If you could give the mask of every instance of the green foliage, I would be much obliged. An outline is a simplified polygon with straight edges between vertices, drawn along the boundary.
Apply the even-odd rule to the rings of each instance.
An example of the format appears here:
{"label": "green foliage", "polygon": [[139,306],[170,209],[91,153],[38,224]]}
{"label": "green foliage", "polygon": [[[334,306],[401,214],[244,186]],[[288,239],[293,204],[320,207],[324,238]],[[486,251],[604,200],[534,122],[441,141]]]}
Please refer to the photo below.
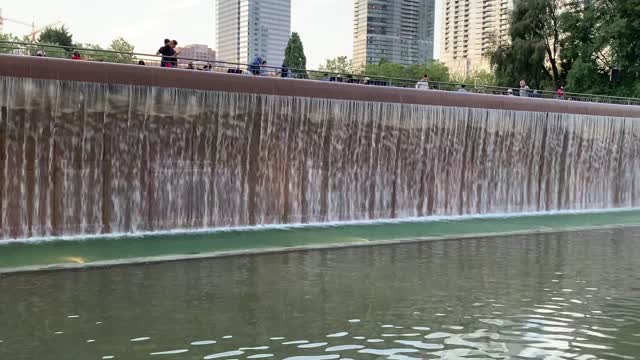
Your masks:
{"label": "green foliage", "polygon": [[[0,43],[0,53],[4,54],[15,53],[21,51],[20,47],[12,44],[4,43]],[[0,33],[0,41],[7,42],[19,42],[20,40],[19,38],[9,33]]]}
{"label": "green foliage", "polygon": [[87,43],[75,45],[78,48],[83,48],[80,51],[82,58],[86,60],[110,62],[114,63],[135,64],[137,60],[133,53],[136,48],[124,39],[120,37],[113,40],[110,46],[106,49],[104,49],[99,45]]}
{"label": "green foliage", "polygon": [[[563,66],[570,66],[570,70],[567,80],[567,87],[569,91],[604,94],[618,96],[640,97],[640,31],[640,0],[593,0],[585,9],[575,8],[563,16],[565,36],[562,56]],[[621,81],[610,82],[610,75],[613,69],[620,69]]]}
{"label": "green foliage", "polygon": [[497,83],[497,81],[495,73],[484,70],[473,72],[470,76],[466,77],[461,77],[452,75],[449,81],[455,83],[459,83],[468,85],[483,86],[495,86]]}
{"label": "green foliage", "polygon": [[382,61],[378,64],[370,64],[365,67],[363,74],[372,77],[382,77],[404,79],[421,79],[425,74],[429,74],[432,81],[441,82],[449,81],[450,77],[449,70],[443,63],[434,60],[423,64],[416,64],[408,66]]}
{"label": "green foliage", "polygon": [[609,94],[609,76],[601,70],[593,59],[587,58],[586,59],[578,58],[572,63],[572,68],[567,77],[567,84],[566,88],[573,92],[581,93],[604,94]]}
{"label": "green foliage", "polygon": [[109,61],[119,63],[126,63],[130,64],[135,62],[136,58],[133,54],[135,47],[131,44],[127,42],[124,38],[120,37],[115,39],[114,39],[108,49],[108,50],[118,52],[117,54],[110,54],[111,58]]}
{"label": "green foliage", "polygon": [[302,42],[298,33],[293,31],[290,38],[285,51],[285,56],[284,63],[291,69],[294,74],[298,74],[298,76],[306,74],[306,63],[307,59],[304,53],[304,48]]}
{"label": "green foliage", "polygon": [[65,26],[62,26],[58,28],[51,27],[44,30],[40,35],[37,41],[40,44],[50,44],[65,47],[64,49],[53,47],[42,47],[41,50],[44,50],[48,57],[53,57],[68,58],[73,50],[73,36]]}
{"label": "green foliage", "polygon": [[73,37],[72,35],[65,26],[62,26],[58,28],[48,28],[43,31],[40,35],[38,39],[38,43],[51,44],[67,47],[73,47]]}
{"label": "green foliage", "polygon": [[450,77],[448,68],[442,63],[438,61],[431,61],[424,64],[418,64],[407,66],[389,62],[383,60],[376,64],[369,64],[359,71],[353,68],[353,61],[345,56],[341,56],[331,59],[327,59],[324,65],[319,66],[319,72],[314,74],[315,77],[321,77],[323,72],[338,74],[352,74],[356,73],[373,78],[383,78],[410,79],[412,82],[422,78],[425,74],[429,74],[432,81],[440,81],[444,82],[448,81]]}
{"label": "green foliage", "polygon": [[[515,4],[510,33],[511,43],[498,45],[490,54],[490,59],[495,71],[497,84],[505,86],[517,86],[519,79],[525,79],[531,87],[553,89],[557,85],[565,85],[567,91],[607,95],[640,97],[640,14],[640,0],[591,0],[583,7],[580,1],[568,2],[561,0],[518,0]],[[612,82],[609,77],[613,69],[620,69],[621,80]],[[567,6],[561,11],[560,3]]]}
{"label": "green foliage", "polygon": [[335,58],[326,60],[324,65],[319,66],[319,71],[322,72],[333,73],[350,74],[354,72],[353,65],[353,61],[346,56],[340,56]]}
{"label": "green foliage", "polygon": [[100,45],[88,43],[84,43],[82,44],[76,44],[74,47],[79,49],[82,59],[86,60],[95,61],[107,61],[109,58]]}
{"label": "green foliage", "polygon": [[561,83],[563,75],[559,63],[561,28],[560,5],[565,0],[516,0],[512,17],[512,22],[510,30],[510,43],[500,45],[488,55],[496,73],[496,80],[499,85],[506,86],[516,86],[520,79],[524,79],[533,88],[555,88],[555,85]]}

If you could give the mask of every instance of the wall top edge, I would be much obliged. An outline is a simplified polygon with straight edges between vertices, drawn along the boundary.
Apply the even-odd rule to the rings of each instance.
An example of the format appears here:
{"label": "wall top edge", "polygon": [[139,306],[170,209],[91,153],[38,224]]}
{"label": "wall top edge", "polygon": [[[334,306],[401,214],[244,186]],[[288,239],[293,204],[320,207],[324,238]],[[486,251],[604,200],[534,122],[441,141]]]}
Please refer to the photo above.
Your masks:
{"label": "wall top edge", "polygon": [[563,100],[524,98],[495,95],[449,92],[445,91],[396,88],[304,80],[261,77],[233,74],[203,72],[179,69],[170,69],[148,66],[129,65],[25,56],[0,55],[0,76],[49,80],[56,80],[188,89],[316,98],[424,105],[445,106],[553,113],[640,118],[640,106],[592,103]]}

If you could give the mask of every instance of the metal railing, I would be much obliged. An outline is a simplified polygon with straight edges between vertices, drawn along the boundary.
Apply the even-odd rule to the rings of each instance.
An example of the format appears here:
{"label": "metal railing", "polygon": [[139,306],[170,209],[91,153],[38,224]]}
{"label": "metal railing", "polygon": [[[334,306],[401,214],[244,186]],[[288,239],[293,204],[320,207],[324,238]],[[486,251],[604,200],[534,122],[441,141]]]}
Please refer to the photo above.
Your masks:
{"label": "metal railing", "polygon": [[[22,42],[0,41],[0,54],[8,54],[28,56],[41,56],[70,59],[74,52],[78,52],[83,60],[127,64],[132,65],[159,66],[163,65],[163,57],[155,54],[131,53],[107,50]],[[414,88],[418,80],[412,79],[395,78],[362,74],[345,73],[313,70],[288,69],[283,73],[283,68],[275,66],[262,66],[255,73],[264,76],[326,81],[340,83],[407,88]],[[176,69],[218,72],[246,75],[255,75],[250,64],[206,60],[182,57],[170,59]],[[586,102],[632,105],[640,105],[640,99],[590,94],[585,94],[566,92],[563,97],[559,97],[555,91],[548,91],[531,89],[526,92],[527,97]],[[466,84],[454,82],[443,82],[429,81],[430,90],[450,91],[509,96],[520,96],[520,89],[480,84]]]}

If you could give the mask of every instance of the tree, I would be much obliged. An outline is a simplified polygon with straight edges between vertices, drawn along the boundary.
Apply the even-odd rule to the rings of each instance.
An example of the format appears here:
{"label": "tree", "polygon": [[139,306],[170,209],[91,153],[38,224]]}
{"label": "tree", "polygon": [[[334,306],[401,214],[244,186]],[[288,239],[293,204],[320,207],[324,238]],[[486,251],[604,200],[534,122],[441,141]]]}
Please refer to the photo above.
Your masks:
{"label": "tree", "polygon": [[450,82],[459,83],[470,85],[483,86],[495,86],[497,83],[495,73],[483,70],[472,72],[470,76],[451,76]]}
{"label": "tree", "polygon": [[64,47],[64,49],[53,47],[43,47],[43,49],[49,57],[69,57],[69,55],[73,50],[73,36],[64,25],[58,28],[48,27],[40,35],[37,41],[40,44],[49,44]]}
{"label": "tree", "polygon": [[566,73],[561,72],[560,61],[560,43],[562,38],[561,9],[565,0],[516,0],[512,17],[512,22],[510,30],[510,43],[500,45],[489,55],[491,63],[496,73],[496,79],[499,84],[506,86],[514,86],[521,79],[525,79],[531,86],[541,88],[552,88],[561,83]]}
{"label": "tree", "polygon": [[94,61],[108,61],[112,58],[111,54],[105,52],[105,51],[100,45],[88,43],[83,43],[81,44],[76,44],[73,46],[77,49],[80,49],[81,55],[83,59]]}
{"label": "tree", "polygon": [[[4,43],[0,44],[0,53],[6,54],[13,53],[19,53],[22,49],[22,47],[17,45],[7,43]],[[9,33],[0,33],[0,41],[7,42],[20,42],[19,38]]]}
{"label": "tree", "polygon": [[353,61],[346,56],[339,56],[332,59],[326,59],[325,64],[320,66],[319,69],[320,72],[334,73],[347,74],[353,73]]}
{"label": "tree", "polygon": [[433,60],[423,64],[416,64],[406,67],[405,72],[405,78],[414,79],[421,79],[425,74],[429,74],[431,80],[438,82],[445,82],[450,80],[450,75],[448,67],[443,63],[437,60]]}
{"label": "tree", "polygon": [[400,64],[392,63],[383,60],[376,64],[370,64],[365,67],[363,73],[364,74],[371,77],[383,77],[401,79],[407,79],[416,80],[421,78],[428,73],[432,81],[441,82],[449,81],[450,76],[448,68],[442,63],[436,60],[430,61],[424,64],[417,64],[406,66]]}
{"label": "tree", "polygon": [[108,50],[113,51],[118,53],[116,54],[110,54],[112,57],[111,62],[122,63],[134,63],[136,58],[133,54],[135,47],[120,36],[119,38],[114,39],[108,49]]}
{"label": "tree", "polygon": [[[516,86],[519,79],[525,79],[532,87],[553,88],[558,85],[566,85],[568,92],[576,92],[623,96],[640,96],[640,12],[640,0],[601,0],[579,1],[553,0],[516,0],[510,32],[510,43],[498,45],[490,54],[490,59],[495,71],[497,84],[508,86]],[[610,79],[613,73],[620,74],[619,79]]]}
{"label": "tree", "polygon": [[285,51],[285,56],[284,63],[291,69],[294,74],[298,74],[298,76],[306,74],[306,57],[304,53],[304,48],[302,42],[298,33],[293,31],[290,38]]}
{"label": "tree", "polygon": [[113,40],[107,49],[103,49],[100,45],[88,43],[80,44],[75,45],[78,48],[82,48],[81,54],[84,59],[95,61],[102,61],[106,62],[130,64],[135,63],[137,59],[133,54],[135,47],[131,44],[121,37],[120,37]]}
{"label": "tree", "polygon": [[[571,66],[567,79],[567,89],[576,92],[605,94],[621,96],[640,96],[640,37],[636,34],[640,33],[640,0],[593,0],[584,7],[575,5],[563,15],[564,32],[563,49],[561,54],[563,66]],[[620,80],[612,82],[610,76],[614,69],[620,73]]]}

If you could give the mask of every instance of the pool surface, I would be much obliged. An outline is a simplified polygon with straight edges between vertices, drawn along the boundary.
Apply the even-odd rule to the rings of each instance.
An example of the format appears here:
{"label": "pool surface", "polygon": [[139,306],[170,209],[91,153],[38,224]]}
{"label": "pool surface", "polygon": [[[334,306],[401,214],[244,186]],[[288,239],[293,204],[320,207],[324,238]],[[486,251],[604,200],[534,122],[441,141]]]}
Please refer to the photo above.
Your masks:
{"label": "pool surface", "polygon": [[640,228],[613,229],[495,237],[267,254],[90,269],[0,275],[0,359],[176,359],[456,359],[636,359],[640,353]]}

